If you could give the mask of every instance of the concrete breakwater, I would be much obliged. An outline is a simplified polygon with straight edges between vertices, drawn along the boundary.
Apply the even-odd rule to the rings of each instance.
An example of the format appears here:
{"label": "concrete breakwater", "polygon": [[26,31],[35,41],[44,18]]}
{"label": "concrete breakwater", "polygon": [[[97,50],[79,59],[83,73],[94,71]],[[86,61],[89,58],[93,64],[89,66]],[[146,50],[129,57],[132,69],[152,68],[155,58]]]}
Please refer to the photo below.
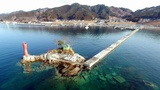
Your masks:
{"label": "concrete breakwater", "polygon": [[130,33],[123,37],[119,40],[108,47],[104,49],[100,52],[88,60],[84,62],[84,66],[90,68],[94,65],[99,61],[105,57],[106,56],[117,47],[126,40],[138,31],[140,29],[136,29],[134,30]]}

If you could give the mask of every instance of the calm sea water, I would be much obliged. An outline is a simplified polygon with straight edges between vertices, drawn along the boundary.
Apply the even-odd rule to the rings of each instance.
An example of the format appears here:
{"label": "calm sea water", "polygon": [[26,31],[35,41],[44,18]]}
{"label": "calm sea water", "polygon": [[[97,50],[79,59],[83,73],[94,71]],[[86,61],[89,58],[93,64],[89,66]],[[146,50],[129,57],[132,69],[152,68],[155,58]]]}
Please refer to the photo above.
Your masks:
{"label": "calm sea water", "polygon": [[[28,43],[28,49],[29,53],[37,55],[45,52],[49,49],[54,49],[56,46],[56,40],[63,40],[71,44],[75,52],[76,52],[88,59],[90,58],[122,37],[126,35],[132,31],[128,30],[123,31],[121,30],[115,30],[108,28],[102,27],[104,28],[96,27],[87,29],[75,27],[56,28],[39,26],[25,25],[12,25],[0,24],[0,85],[0,90],[159,90],[160,82],[160,36],[160,30],[140,30],[117,48],[101,61],[94,67],[89,71],[85,71],[81,72],[78,76],[69,78],[59,77],[56,74],[55,69],[48,66],[48,68],[39,71],[35,71],[31,73],[24,73],[21,65],[19,62],[23,55],[22,42],[24,41]],[[38,68],[38,64],[32,64],[32,68]],[[150,83],[145,85],[144,80]],[[116,77],[121,77],[117,80]]]}

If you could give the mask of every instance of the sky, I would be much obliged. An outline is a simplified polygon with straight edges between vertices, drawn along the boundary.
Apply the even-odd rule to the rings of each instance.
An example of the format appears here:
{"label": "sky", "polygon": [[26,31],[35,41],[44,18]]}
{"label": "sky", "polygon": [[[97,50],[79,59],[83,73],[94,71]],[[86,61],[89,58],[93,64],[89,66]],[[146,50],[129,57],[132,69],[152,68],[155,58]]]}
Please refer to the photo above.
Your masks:
{"label": "sky", "polygon": [[148,7],[156,6],[160,5],[160,0],[0,0],[0,13],[9,13],[15,11],[23,10],[24,11],[28,11],[37,9],[42,8],[52,8],[57,7],[68,4],[69,5],[73,4],[74,3],[78,3],[84,5],[89,5],[91,6],[99,4],[106,4],[104,5],[109,6],[122,7],[130,9],[133,11],[137,11],[135,10],[142,9]]}

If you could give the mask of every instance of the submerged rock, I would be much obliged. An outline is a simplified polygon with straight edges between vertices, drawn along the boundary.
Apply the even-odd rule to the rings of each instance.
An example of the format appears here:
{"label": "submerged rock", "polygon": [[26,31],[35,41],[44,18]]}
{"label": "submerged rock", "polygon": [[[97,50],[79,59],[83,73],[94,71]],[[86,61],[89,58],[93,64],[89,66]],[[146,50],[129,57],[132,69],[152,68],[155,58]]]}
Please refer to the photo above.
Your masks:
{"label": "submerged rock", "polygon": [[83,66],[81,66],[83,65],[79,63],[75,63],[67,61],[59,61],[57,66],[56,67],[57,72],[58,70],[59,75],[67,77],[71,76],[75,76],[81,71]]}
{"label": "submerged rock", "polygon": [[116,82],[117,81],[113,80],[112,75],[108,74],[104,77],[107,79],[108,83],[112,84],[116,84]]}
{"label": "submerged rock", "polygon": [[86,81],[85,80],[81,78],[80,80],[80,78],[75,80],[76,82],[76,84],[81,85],[87,84],[86,83]]}
{"label": "submerged rock", "polygon": [[109,80],[112,79],[112,76],[109,74],[108,73],[105,77]]}
{"label": "submerged rock", "polygon": [[105,80],[107,79],[101,76],[98,78],[103,81],[107,81]]}
{"label": "submerged rock", "polygon": [[116,76],[117,75],[114,71],[114,73],[112,73],[112,76]]}
{"label": "submerged rock", "polygon": [[159,90],[159,87],[153,83],[145,80],[143,80],[143,83],[147,86],[153,89],[154,90]]}
{"label": "submerged rock", "polygon": [[113,79],[120,83],[123,83],[127,81],[122,77],[120,76],[115,76],[117,77],[113,77]]}

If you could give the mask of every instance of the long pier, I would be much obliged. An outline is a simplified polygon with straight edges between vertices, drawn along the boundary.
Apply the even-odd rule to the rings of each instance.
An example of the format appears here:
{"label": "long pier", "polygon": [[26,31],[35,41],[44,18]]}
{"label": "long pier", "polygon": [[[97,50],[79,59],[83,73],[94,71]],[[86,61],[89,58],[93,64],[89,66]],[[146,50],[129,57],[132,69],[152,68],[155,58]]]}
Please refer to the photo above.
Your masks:
{"label": "long pier", "polygon": [[106,56],[117,47],[126,40],[138,31],[140,29],[136,29],[134,30],[130,33],[123,37],[119,40],[108,47],[104,49],[100,52],[85,62],[84,61],[84,66],[90,68],[94,65],[99,61],[105,57]]}

